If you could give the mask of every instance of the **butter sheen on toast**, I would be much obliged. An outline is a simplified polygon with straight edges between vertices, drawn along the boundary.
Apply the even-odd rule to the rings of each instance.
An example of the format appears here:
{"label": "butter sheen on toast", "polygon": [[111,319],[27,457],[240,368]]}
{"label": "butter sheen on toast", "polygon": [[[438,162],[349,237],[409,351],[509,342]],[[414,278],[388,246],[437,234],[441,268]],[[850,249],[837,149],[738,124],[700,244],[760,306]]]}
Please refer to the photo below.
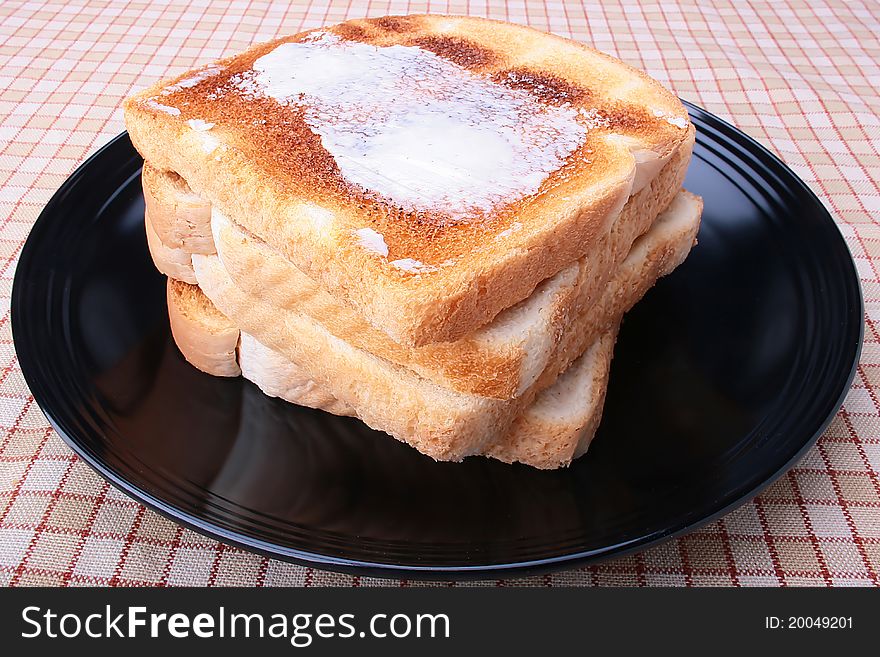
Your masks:
{"label": "butter sheen on toast", "polygon": [[[126,101],[125,118],[135,146],[156,169],[178,172],[211,205],[273,248],[342,303],[350,304],[370,324],[402,345],[415,346],[461,339],[531,294],[535,287],[589,252],[632,193],[648,182],[693,133],[679,100],[641,72],[581,44],[519,26],[472,17],[410,16],[353,21],[257,46],[239,55],[152,87]],[[284,75],[298,61],[330,73],[300,82]],[[465,145],[475,153],[463,171],[443,165]],[[488,98],[495,109],[487,115],[475,110]],[[366,126],[369,139],[359,141],[356,126]],[[504,164],[488,168],[481,152]],[[393,131],[407,115],[418,119]],[[333,95],[334,88],[355,91]]]}

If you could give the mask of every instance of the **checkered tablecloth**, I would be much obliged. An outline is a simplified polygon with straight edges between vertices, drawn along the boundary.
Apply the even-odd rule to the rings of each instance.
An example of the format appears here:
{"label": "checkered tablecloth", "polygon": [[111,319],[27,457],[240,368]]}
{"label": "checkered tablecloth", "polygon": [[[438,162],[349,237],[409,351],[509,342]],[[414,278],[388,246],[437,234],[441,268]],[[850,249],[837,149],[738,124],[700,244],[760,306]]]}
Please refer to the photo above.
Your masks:
{"label": "checkered tablecloth", "polygon": [[431,12],[481,15],[510,20],[583,41],[647,71],[681,96],[703,106],[751,134],[785,160],[822,198],[845,235],[860,272],[866,303],[864,351],[851,392],[824,436],[801,462],[760,497],[701,530],[637,555],[586,568],[506,584],[559,585],[878,585],[880,581],[880,251],[880,7],[877,2],[783,0],[740,2],[711,0],[607,2],[341,2],[166,0],[162,2],[89,0],[44,2],[0,2],[0,583],[8,585],[360,585],[389,583],[323,572],[271,560],[224,545],[174,525],[112,488],[75,457],[48,425],[24,383],[11,339],[9,304],[16,259],[29,230],[49,197],[86,157],[124,129],[120,104],[125,95],[158,79],[240,50],[254,42],[355,16]]}

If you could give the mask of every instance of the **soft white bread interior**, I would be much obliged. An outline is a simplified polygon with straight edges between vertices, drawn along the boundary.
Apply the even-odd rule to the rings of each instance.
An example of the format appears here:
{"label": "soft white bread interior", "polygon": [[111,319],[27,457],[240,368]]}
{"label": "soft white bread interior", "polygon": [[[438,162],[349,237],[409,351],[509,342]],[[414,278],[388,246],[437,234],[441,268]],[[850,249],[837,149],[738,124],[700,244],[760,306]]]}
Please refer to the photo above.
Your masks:
{"label": "soft white bread interior", "polygon": [[239,329],[226,318],[204,295],[197,286],[169,278],[167,284],[167,301],[171,331],[174,339],[185,358],[197,368],[215,376],[234,377],[242,374],[238,363],[237,350],[239,339]]}
{"label": "soft white bread interior", "polygon": [[159,271],[170,278],[192,284],[196,284],[196,279],[192,264],[192,253],[184,248],[176,247],[171,247],[165,244],[154,229],[149,211],[145,215],[145,228],[148,248],[154,264]]}
{"label": "soft white bread interior", "polygon": [[693,244],[699,224],[701,200],[683,191],[657,220],[651,230],[639,239],[596,305],[573,322],[543,374],[531,388],[515,399],[504,401],[459,393],[427,381],[412,371],[378,357],[334,336],[309,316],[279,308],[236,286],[216,256],[193,255],[193,262],[199,284],[211,301],[237,326],[300,367],[306,375],[333,396],[351,407],[366,424],[387,432],[439,460],[456,460],[482,451],[506,435],[514,417],[592,344],[601,334],[617,324],[622,314],[641,298],[661,274],[667,273],[681,262]]}
{"label": "soft white bread interior", "polygon": [[145,162],[141,177],[146,213],[149,215],[153,230],[164,245],[172,249],[178,249],[190,253],[211,254],[215,252],[210,225],[210,204],[198,196],[180,176],[171,171],[158,171]]}
{"label": "soft white bread interior", "polygon": [[243,377],[255,383],[266,395],[281,398],[289,402],[322,410],[338,415],[355,416],[354,409],[334,397],[309,377],[298,367],[288,359],[264,345],[247,333],[241,333],[238,354],[239,363]]}
{"label": "soft white bread interior", "polygon": [[217,256],[193,255],[193,263],[199,285],[211,301],[240,328],[298,365],[313,379],[337,398],[354,408],[359,418],[372,427],[386,432],[439,460],[457,460],[479,451],[498,425],[511,421],[509,403],[456,392],[424,380],[412,371],[356,348],[334,336],[307,315],[276,307],[236,287]]}

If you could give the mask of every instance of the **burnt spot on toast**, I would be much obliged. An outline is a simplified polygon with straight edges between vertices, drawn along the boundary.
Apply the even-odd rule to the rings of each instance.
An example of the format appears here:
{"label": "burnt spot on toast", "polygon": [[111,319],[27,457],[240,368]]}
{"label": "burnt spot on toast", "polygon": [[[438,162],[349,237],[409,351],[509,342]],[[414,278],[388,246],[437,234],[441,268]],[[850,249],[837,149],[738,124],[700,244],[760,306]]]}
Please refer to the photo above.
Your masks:
{"label": "burnt spot on toast", "polygon": [[626,134],[649,134],[652,129],[656,129],[658,119],[645,108],[640,106],[619,101],[610,101],[602,104],[601,110],[609,125],[609,129]]}
{"label": "burnt spot on toast", "polygon": [[386,16],[375,19],[368,19],[368,22],[388,32],[400,34],[416,31],[421,26],[416,16]]}
{"label": "burnt spot on toast", "polygon": [[370,42],[370,33],[360,24],[356,22],[350,21],[333,26],[330,31],[337,36],[345,40],[350,40],[366,42]]}
{"label": "burnt spot on toast", "polygon": [[572,83],[560,77],[544,71],[530,70],[524,66],[497,72],[492,78],[498,83],[511,88],[527,91],[542,102],[549,104],[578,104],[586,102],[591,94],[590,90]]}
{"label": "burnt spot on toast", "polygon": [[474,42],[458,37],[442,35],[426,36],[415,39],[412,44],[453,62],[467,69],[476,69],[490,66],[496,62],[498,57],[495,52]]}

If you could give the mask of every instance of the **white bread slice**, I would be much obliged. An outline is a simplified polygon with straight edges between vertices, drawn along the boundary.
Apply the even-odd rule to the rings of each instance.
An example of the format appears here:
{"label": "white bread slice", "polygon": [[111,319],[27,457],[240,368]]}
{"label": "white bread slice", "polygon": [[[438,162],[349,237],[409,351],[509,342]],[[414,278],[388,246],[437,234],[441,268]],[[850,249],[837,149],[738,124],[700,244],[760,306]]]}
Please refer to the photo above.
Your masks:
{"label": "white bread slice", "polygon": [[184,248],[167,246],[154,229],[149,209],[145,213],[145,228],[148,248],[155,266],[162,273],[170,278],[182,281],[191,284],[196,284],[196,278],[192,263],[192,253]]}
{"label": "white bread slice", "polygon": [[[508,435],[491,448],[487,455],[509,463],[517,462],[543,469],[563,467],[585,452],[600,421],[616,329],[604,334],[549,388],[539,393],[534,402],[523,410],[514,422]],[[240,366],[242,376],[255,384],[266,394],[300,405],[323,410],[337,415],[354,416],[354,410],[325,391],[292,362],[260,343],[247,333],[241,333],[237,351],[223,351],[218,362],[212,360],[206,363],[203,358],[205,352],[211,350],[216,338],[217,311],[198,287],[168,279],[169,315],[187,317],[187,333],[174,332],[175,341],[187,360],[209,373],[224,375]]]}
{"label": "white bread slice", "polygon": [[[586,311],[596,301],[609,278],[628,253],[634,240],[646,231],[662,209],[666,208],[680,188],[690,156],[693,141],[686,141],[655,178],[630,199],[594,251],[539,285],[529,298],[501,312],[493,321],[458,341],[406,348],[369,324],[355,309],[338,301],[275,250],[216,211],[211,222],[214,246],[232,280],[242,289],[280,307],[308,314],[335,336],[376,355],[409,368],[430,381],[454,390],[499,399],[509,399],[523,393],[543,372],[571,317]],[[172,218],[177,207],[185,207],[193,195],[177,174],[159,172],[145,164],[144,193],[151,198],[151,218],[158,211]],[[183,220],[182,230],[189,229],[189,223]]]}
{"label": "white bread slice", "polygon": [[265,394],[301,405],[323,410],[338,415],[354,415],[353,410],[333,397],[305,375],[298,367],[284,357],[261,344],[249,334],[240,332],[214,305],[197,286],[168,277],[166,294],[171,331],[176,344],[187,361],[198,369],[214,376],[227,377],[243,376],[257,385]]}
{"label": "white bread slice", "polygon": [[421,451],[439,460],[457,460],[479,451],[496,425],[509,421],[505,402],[455,392],[424,380],[411,371],[356,348],[334,336],[308,316],[278,308],[238,288],[230,278],[217,256],[193,255],[193,263],[199,285],[211,301],[241,329],[300,366],[306,374],[340,400],[353,407],[365,423],[407,442]]}
{"label": "white bread slice", "polygon": [[210,300],[241,329],[298,365],[307,376],[336,398],[355,409],[357,416],[373,427],[384,431],[438,460],[456,460],[480,452],[503,437],[520,411],[533,401],[536,394],[546,388],[602,334],[616,324],[621,316],[652,286],[657,277],[670,271],[682,261],[694,242],[701,210],[700,199],[683,191],[635,246],[595,307],[572,323],[549,365],[537,382],[518,398],[502,401],[458,393],[425,380],[415,373],[355,347],[331,334],[309,316],[277,308],[236,286],[216,256],[193,255],[193,262],[199,284]]}
{"label": "white bread slice", "polygon": [[[553,469],[566,466],[585,453],[600,423],[617,330],[615,326],[605,333],[550,386],[538,394],[532,403],[523,409],[514,421],[508,433],[494,444],[483,454],[507,463],[517,462],[541,469]],[[292,362],[260,343],[250,335],[242,333],[239,348],[239,360],[243,376],[257,385],[267,395],[281,398],[292,403],[319,409],[341,416],[356,416],[354,410],[325,391]]]}
{"label": "white bread slice", "polygon": [[214,376],[231,377],[238,376],[242,373],[238,363],[237,350],[239,339],[239,330],[204,295],[198,287],[169,278],[166,293],[171,331],[176,343],[186,359],[197,368]]}
{"label": "white bread slice", "polygon": [[[512,24],[469,17],[413,16],[361,20],[278,40],[150,88],[126,101],[125,118],[134,146],[157,168],[179,172],[197,193],[231,219],[267,242],[335,297],[352,305],[372,324],[402,344],[412,346],[457,340],[490,321],[501,311],[528,297],[537,285],[596,248],[598,239],[631,193],[652,177],[694,132],[684,108],[675,96],[641,72],[579,43]],[[539,144],[559,121],[566,124],[559,140],[524,151],[524,157],[498,157],[498,168],[538,160],[523,176],[507,176],[513,189],[490,208],[448,217],[431,204],[410,206],[375,185],[357,182],[346,170],[363,161],[341,152],[303,117],[321,110],[299,95],[278,99],[276,85],[260,83],[260,64],[294,51],[320,57],[352,54],[374,78],[387,79],[386,58],[417,62],[390,81],[391,88],[370,86],[370,76],[337,88],[349,115],[360,108],[350,95],[372,99],[393,114],[416,101],[433,118],[401,134],[380,121],[362,123],[367,131],[412,145],[404,155],[411,160],[446,143],[464,144],[452,161],[480,159],[480,173],[465,166],[449,175],[440,170],[423,188],[445,190],[463,180],[468,191],[479,191],[502,177],[500,168],[487,176],[481,153],[494,153],[455,137],[473,130],[518,151],[515,144]],[[427,90],[412,95],[393,93],[395,81],[419,79],[407,73],[428,73]],[[443,131],[443,124],[462,114],[432,106],[441,88],[449,92],[441,100],[464,112],[459,131]],[[364,247],[358,234],[367,229],[381,236],[388,255]],[[328,67],[315,67],[296,79],[296,83],[326,83]],[[475,106],[456,90],[478,88],[480,97],[502,100]],[[431,84],[434,71],[462,84]],[[365,167],[381,179],[384,168]],[[461,208],[467,208],[472,196],[462,195]],[[288,69],[305,59],[287,58]],[[507,105],[532,109],[506,112]]]}
{"label": "white bread slice", "polygon": [[210,224],[210,204],[195,194],[180,176],[170,171],[162,172],[145,163],[141,178],[145,204],[145,212],[150,218],[152,228],[156,235],[166,247],[192,253],[210,254],[215,253]]}

